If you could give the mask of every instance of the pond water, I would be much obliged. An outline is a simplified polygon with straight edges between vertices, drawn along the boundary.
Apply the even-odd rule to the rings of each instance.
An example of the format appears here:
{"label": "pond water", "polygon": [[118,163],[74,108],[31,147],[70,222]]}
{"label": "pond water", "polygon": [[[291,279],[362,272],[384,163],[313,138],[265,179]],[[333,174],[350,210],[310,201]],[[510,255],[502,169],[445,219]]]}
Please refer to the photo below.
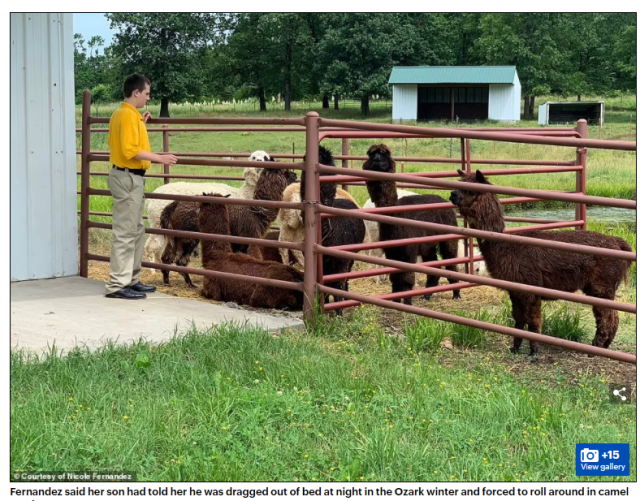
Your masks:
{"label": "pond water", "polygon": [[[627,226],[631,231],[636,232],[636,211],[627,209],[608,207],[600,207],[594,206],[587,208],[587,220],[609,223],[615,223]],[[511,211],[506,214],[507,216],[528,217],[547,219],[570,220],[575,218],[575,209],[571,208],[561,209],[535,209],[530,209]]]}

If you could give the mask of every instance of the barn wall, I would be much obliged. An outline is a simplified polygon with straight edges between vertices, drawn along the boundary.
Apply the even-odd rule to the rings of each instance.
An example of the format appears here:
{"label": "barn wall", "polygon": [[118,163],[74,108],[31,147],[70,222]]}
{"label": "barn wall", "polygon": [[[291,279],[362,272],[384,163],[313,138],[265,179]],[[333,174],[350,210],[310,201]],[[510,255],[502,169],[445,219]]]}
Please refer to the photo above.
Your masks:
{"label": "barn wall", "polygon": [[491,120],[507,120],[511,121],[520,120],[520,87],[518,81],[518,85],[504,84],[489,84],[489,114],[488,118]]}
{"label": "barn wall", "polygon": [[416,120],[417,116],[418,96],[417,85],[393,85],[393,93],[392,116],[392,120]]}
{"label": "barn wall", "polygon": [[73,46],[72,13],[12,13],[10,18],[11,36],[11,166],[11,281],[78,275],[77,186],[76,175]]}

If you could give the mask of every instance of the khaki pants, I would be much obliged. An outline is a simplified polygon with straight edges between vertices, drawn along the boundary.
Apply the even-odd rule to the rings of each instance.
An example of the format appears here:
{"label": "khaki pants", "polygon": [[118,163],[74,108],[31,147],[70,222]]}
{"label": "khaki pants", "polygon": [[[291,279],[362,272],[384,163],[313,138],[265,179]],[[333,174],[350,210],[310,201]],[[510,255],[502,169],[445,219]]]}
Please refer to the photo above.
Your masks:
{"label": "khaki pants", "polygon": [[113,293],[137,283],[140,277],[142,257],[145,241],[145,228],[143,220],[144,192],[144,177],[112,168],[108,180],[108,185],[113,197],[113,232],[110,266],[110,280],[106,286],[107,293]]}

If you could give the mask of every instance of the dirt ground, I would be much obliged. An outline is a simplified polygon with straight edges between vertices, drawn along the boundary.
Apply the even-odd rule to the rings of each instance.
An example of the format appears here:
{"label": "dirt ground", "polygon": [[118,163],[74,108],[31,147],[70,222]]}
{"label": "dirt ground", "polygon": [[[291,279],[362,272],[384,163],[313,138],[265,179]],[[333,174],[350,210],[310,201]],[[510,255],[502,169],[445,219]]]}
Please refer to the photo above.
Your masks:
{"label": "dirt ground", "polygon": [[[635,391],[637,366],[600,357],[592,357],[547,345],[540,345],[540,354],[535,364],[529,363],[527,342],[523,342],[522,355],[512,356],[509,351],[512,341],[510,337],[488,332],[486,345],[482,351],[467,349],[442,350],[440,361],[442,365],[454,367],[469,363],[475,365],[478,360],[490,360],[501,365],[508,372],[529,375],[540,381],[553,385],[554,375],[560,371],[569,382],[577,382],[580,374],[597,374],[609,381],[632,383]],[[461,300],[452,301],[452,292],[437,293],[427,302],[420,296],[414,298],[413,305],[449,313],[458,311],[475,312],[483,308],[496,313],[503,307],[505,292],[491,287],[481,286],[461,290]],[[161,272],[153,273],[145,267],[140,280],[146,284],[156,285],[159,292],[205,302],[218,303],[202,297],[199,292],[203,277],[195,275],[190,276],[196,288],[188,288],[181,276],[176,273],[170,274],[171,286],[164,286]],[[378,321],[387,335],[403,337],[403,324],[416,318],[402,312],[375,307]],[[376,284],[371,277],[350,281],[350,292],[366,295],[379,295],[391,293],[390,284]],[[89,265],[89,279],[108,281],[109,270],[108,263],[91,261]],[[615,349],[635,353],[635,343],[622,342],[617,339]],[[278,310],[271,310],[266,313],[297,318],[302,318],[301,312],[285,312]],[[354,270],[368,268],[365,263],[355,263]],[[193,267],[201,267],[200,261],[196,258],[189,264]],[[416,286],[424,287],[424,277],[418,277]],[[344,317],[347,322],[353,310],[345,310]],[[447,284],[446,280],[442,279],[440,284]],[[253,308],[241,306],[249,310]]]}

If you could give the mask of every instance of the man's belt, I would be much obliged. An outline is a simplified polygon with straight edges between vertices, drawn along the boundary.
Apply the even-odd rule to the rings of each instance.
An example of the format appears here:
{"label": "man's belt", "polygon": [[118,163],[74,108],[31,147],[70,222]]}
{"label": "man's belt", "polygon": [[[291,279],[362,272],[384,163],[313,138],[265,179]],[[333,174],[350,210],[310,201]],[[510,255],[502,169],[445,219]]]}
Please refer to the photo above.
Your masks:
{"label": "man's belt", "polygon": [[136,175],[144,177],[145,175],[146,170],[144,169],[137,169],[123,168],[113,165],[113,169],[114,168],[118,170],[121,171],[129,172]]}

